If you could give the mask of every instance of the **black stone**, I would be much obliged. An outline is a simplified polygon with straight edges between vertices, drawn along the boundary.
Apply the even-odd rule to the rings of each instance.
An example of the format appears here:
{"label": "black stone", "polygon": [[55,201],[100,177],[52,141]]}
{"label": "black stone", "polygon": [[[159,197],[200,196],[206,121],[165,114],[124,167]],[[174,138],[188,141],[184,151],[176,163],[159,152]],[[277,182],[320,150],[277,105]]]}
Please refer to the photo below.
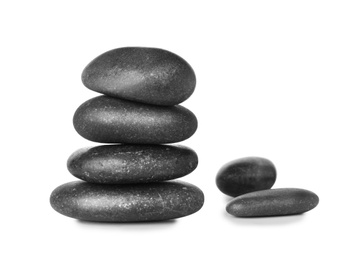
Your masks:
{"label": "black stone", "polygon": [[73,121],[75,129],[80,135],[89,140],[102,143],[124,143],[147,144],[156,144],[180,142],[192,136],[197,128],[197,120],[194,114],[187,109],[179,105],[168,107],[150,105],[128,101],[106,96],[100,96],[89,100],[84,103],[76,110]]}
{"label": "black stone", "polygon": [[194,90],[196,83],[196,78],[193,70],[189,64],[183,59],[175,54],[165,50],[154,48],[132,47],[126,47],[109,51],[99,56],[87,65],[82,74],[82,81],[87,88],[100,93],[115,97],[143,103],[159,105],[175,105],[180,103],[190,97]]}
{"label": "black stone", "polygon": [[67,163],[68,170],[76,177],[85,181],[95,183],[119,184],[136,183],[141,183],[161,181],[175,179],[186,175],[192,172],[198,166],[198,158],[196,153],[192,150],[184,146],[158,145],[104,145],[101,146],[79,149],[70,156]]}
{"label": "black stone", "polygon": [[299,214],[306,212],[316,207],[319,202],[318,196],[314,193],[308,190],[293,188],[282,188],[280,189],[275,189],[252,192],[234,198],[226,207],[226,211],[231,214],[238,217],[248,217],[271,216],[277,216]]}
{"label": "black stone", "polygon": [[201,190],[195,186],[184,182],[172,181],[143,184],[112,185],[96,184],[79,181],[75,181],[57,187],[52,193],[50,199],[51,206],[58,212],[66,216],[78,219],[90,221],[109,222],[129,222],[152,221],[158,221],[179,218],[195,213],[201,208],[204,202],[204,196]]}
{"label": "black stone", "polygon": [[275,167],[272,162],[266,159],[257,157],[247,157],[232,161],[224,165],[219,171],[216,177],[216,184],[220,191],[227,195],[235,197],[243,194],[255,191],[269,189],[272,187],[275,182],[276,178],[276,171]]}

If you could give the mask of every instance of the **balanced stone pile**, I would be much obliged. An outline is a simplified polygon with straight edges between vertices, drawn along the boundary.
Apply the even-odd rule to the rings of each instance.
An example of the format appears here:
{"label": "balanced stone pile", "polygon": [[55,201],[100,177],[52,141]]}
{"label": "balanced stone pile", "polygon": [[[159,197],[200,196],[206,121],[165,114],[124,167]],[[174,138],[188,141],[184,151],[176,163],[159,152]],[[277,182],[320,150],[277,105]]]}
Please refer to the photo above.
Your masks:
{"label": "balanced stone pile", "polygon": [[115,222],[156,221],[183,217],[199,211],[204,202],[203,192],[193,184],[172,180],[189,174],[197,168],[198,158],[194,151],[184,146],[163,145],[185,140],[193,135],[197,128],[197,119],[192,112],[178,104],[190,97],[194,90],[196,81],[194,71],[187,62],[180,57],[168,51],[155,48],[128,47],[111,50],[94,59],[83,71],[82,80],[85,86],[94,91],[104,94],[87,101],[80,106],[75,113],[73,121],[76,131],[85,138],[95,142],[116,144],[84,148],[73,153],[67,161],[68,170],[76,177],[82,180],[64,184],[55,189],[51,194],[50,203],[55,210],[64,215],[82,220]]}
{"label": "balanced stone pile", "polygon": [[216,178],[216,182],[218,189],[227,195],[234,197],[228,204],[226,208],[227,212],[238,217],[250,217],[277,216],[299,214],[306,212],[316,207],[319,202],[318,196],[314,193],[307,190],[296,188],[287,188],[271,189],[276,180],[276,169],[274,165],[271,161],[264,158],[256,157],[247,157],[232,161],[224,165],[219,171]]}

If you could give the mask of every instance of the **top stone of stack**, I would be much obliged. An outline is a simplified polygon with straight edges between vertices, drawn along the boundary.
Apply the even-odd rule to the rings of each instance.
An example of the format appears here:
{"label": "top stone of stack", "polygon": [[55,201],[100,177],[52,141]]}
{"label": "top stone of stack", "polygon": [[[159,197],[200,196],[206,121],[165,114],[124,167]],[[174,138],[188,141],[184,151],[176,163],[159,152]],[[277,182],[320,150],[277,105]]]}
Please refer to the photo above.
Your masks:
{"label": "top stone of stack", "polygon": [[148,104],[164,106],[171,106],[176,105],[184,101],[190,97],[195,89],[196,81],[195,73],[189,64],[183,59],[175,54],[165,50],[156,48],[134,47],[125,47],[112,50],[104,53],[96,58],[87,65],[82,74],[82,80],[84,85],[91,90],[110,96],[122,99]]}

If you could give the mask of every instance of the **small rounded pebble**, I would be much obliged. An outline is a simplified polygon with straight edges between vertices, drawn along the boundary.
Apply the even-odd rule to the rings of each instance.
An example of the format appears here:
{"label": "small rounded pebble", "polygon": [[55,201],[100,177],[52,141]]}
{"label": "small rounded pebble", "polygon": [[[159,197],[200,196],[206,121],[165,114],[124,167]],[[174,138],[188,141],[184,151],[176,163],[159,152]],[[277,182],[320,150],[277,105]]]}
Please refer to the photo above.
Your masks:
{"label": "small rounded pebble", "polygon": [[179,105],[168,107],[150,105],[104,96],[100,96],[89,100],[84,103],[76,110],[73,120],[74,126],[77,132],[85,138],[91,141],[103,143],[124,143],[147,144],[162,144],[179,142],[185,140],[193,135],[197,128],[197,120],[194,114],[187,109]]}
{"label": "small rounded pebble", "polygon": [[126,47],[112,50],[102,54],[96,58],[87,65],[82,74],[82,80],[84,85],[91,90],[107,95],[123,99],[150,104],[167,106],[179,104],[191,96],[195,88],[196,82],[196,78],[193,70],[189,64],[183,59],[175,54],[165,50],[156,48],[136,47]]}
{"label": "small rounded pebble", "polygon": [[186,175],[192,172],[198,166],[198,158],[196,153],[190,148],[183,146],[159,145],[105,145],[79,149],[70,156],[67,163],[68,170],[76,177],[85,181],[95,183],[117,184],[138,183],[154,182],[175,179]]}
{"label": "small rounded pebble", "polygon": [[230,201],[226,208],[226,211],[231,214],[238,217],[250,217],[273,216],[278,216],[300,214],[308,211],[316,207],[319,202],[318,196],[314,193],[308,190],[293,188],[282,188],[278,189],[265,190],[248,193],[237,197]]}
{"label": "small rounded pebble", "polygon": [[276,178],[276,171],[275,167],[272,162],[264,158],[256,157],[247,157],[232,161],[224,165],[219,171],[216,177],[216,184],[219,190],[225,194],[234,197],[247,193],[260,190],[270,189],[275,182]]}
{"label": "small rounded pebble", "polygon": [[105,185],[89,183],[81,181],[76,181],[61,185],[52,192],[50,199],[51,206],[58,212],[66,216],[82,220],[104,222],[128,222],[157,221],[173,219],[183,217],[194,213],[202,208],[204,201],[204,196],[202,191],[197,187],[188,183],[177,181],[172,181],[143,184],[111,185]]}

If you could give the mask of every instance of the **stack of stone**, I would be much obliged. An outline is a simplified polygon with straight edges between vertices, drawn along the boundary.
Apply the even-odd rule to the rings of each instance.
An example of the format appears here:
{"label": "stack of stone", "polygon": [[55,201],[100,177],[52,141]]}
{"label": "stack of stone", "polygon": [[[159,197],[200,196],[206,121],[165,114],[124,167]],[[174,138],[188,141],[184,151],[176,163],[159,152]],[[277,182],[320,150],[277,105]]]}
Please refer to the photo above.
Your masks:
{"label": "stack of stone", "polygon": [[76,131],[85,138],[95,142],[116,144],[84,148],[73,153],[67,161],[68,170],[76,177],[82,180],[64,184],[55,189],[51,194],[50,203],[55,210],[64,215],[75,218],[90,221],[124,222],[168,220],[189,215],[199,210],[204,202],[204,196],[201,190],[192,184],[173,180],[189,174],[197,167],[198,159],[194,151],[184,146],[164,145],[182,141],[192,136],[197,128],[197,119],[192,112],[178,104],[186,100],[193,93],[196,81],[194,71],[187,62],[180,57],[168,51],[155,48],[128,47],[111,50],[94,59],[83,71],[82,80],[85,86],[94,91],[104,94],[87,101],[80,106],[75,113],[73,121]]}
{"label": "stack of stone", "polygon": [[271,189],[276,180],[276,169],[273,163],[269,159],[258,157],[245,157],[226,163],[219,171],[216,177],[216,185],[221,192],[234,198],[227,204],[226,209],[228,213],[237,217],[256,217],[281,216],[299,214],[309,211],[316,207],[319,202],[319,197],[313,192],[308,190],[297,188],[285,188]]}

